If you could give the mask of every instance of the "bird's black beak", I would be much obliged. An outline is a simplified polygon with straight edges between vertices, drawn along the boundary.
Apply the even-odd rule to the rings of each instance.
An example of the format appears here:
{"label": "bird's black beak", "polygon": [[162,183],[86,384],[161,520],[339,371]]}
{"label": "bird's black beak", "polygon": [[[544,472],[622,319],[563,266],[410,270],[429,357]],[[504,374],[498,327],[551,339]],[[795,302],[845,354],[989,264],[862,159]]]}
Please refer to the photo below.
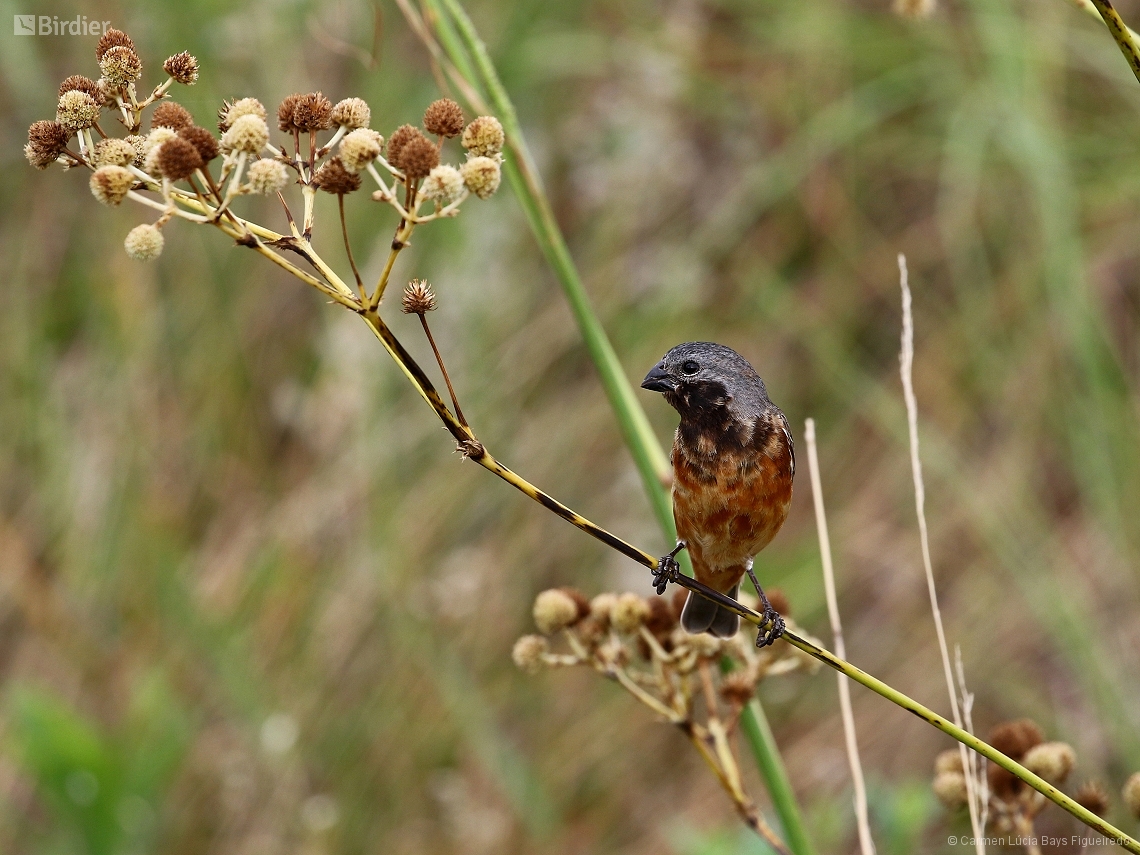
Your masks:
{"label": "bird's black beak", "polygon": [[664,393],[676,391],[678,383],[659,365],[651,369],[642,382],[641,387],[648,390]]}

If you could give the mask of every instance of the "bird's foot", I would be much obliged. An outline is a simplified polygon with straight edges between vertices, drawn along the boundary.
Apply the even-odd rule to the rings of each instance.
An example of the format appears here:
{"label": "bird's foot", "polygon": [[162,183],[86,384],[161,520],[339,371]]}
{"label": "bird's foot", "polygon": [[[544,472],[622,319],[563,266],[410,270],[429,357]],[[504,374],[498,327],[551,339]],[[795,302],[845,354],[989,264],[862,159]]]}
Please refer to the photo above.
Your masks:
{"label": "bird's foot", "polygon": [[652,569],[653,579],[653,584],[658,595],[663,595],[670,582],[677,583],[681,577],[680,567],[675,557],[685,545],[683,541],[677,543],[674,550],[658,559],[658,566]]}
{"label": "bird's foot", "polygon": [[775,609],[765,602],[765,607],[762,613],[764,623],[759,626],[756,647],[761,649],[771,645],[785,633],[786,629],[785,621]]}

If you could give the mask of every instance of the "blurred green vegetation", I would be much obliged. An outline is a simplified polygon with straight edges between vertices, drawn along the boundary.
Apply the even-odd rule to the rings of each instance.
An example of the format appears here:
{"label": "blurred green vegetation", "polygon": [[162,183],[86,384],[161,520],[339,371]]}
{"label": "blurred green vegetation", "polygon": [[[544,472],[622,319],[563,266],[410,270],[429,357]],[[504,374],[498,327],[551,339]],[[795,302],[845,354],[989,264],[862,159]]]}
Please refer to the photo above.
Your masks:
{"label": "blurred green vegetation", "polygon": [[[648,575],[452,454],[449,440],[361,324],[218,234],[175,222],[158,264],[130,263],[120,241],[147,213],[98,206],[79,173],[34,172],[19,153],[28,123],[51,116],[58,79],[95,70],[92,38],[5,37],[0,56],[0,246],[6,269],[0,346],[0,849],[21,853],[759,852],[688,745],[612,686],[584,673],[519,674],[508,658],[536,592],[551,585],[648,591]],[[1140,290],[1140,155],[1135,142],[1140,90],[1102,25],[1062,1],[961,0],[920,23],[896,18],[883,2],[523,2],[469,5],[511,92],[585,282],[632,379],[681,339],[723,340],[751,358],[796,429],[816,417],[849,654],[858,665],[941,710],[944,690],[919,561],[898,373],[897,251],[907,253],[916,300],[916,369],[932,545],[949,639],[960,644],[980,729],[1025,714],[1078,749],[1078,776],[1118,784],[1140,765],[1140,515]],[[666,548],[565,304],[513,200],[506,192],[418,233],[396,276],[431,278],[442,301],[433,323],[472,423],[495,455],[564,501],[650,551]],[[223,98],[255,95],[271,106],[294,89],[366,97],[381,133],[415,119],[438,92],[426,56],[392,5],[379,5],[378,66],[369,68],[374,8],[352,3],[39,4],[6,11],[109,19],[135,37],[151,83],[164,56],[188,48],[204,65],[200,84],[175,95],[206,125]],[[880,852],[944,851],[950,822],[925,794],[933,757],[947,740],[876,696],[853,693]],[[821,851],[852,850],[854,833],[833,678],[826,674],[765,683],[762,694]],[[803,481],[786,529],[757,563],[762,576],[787,592],[797,621],[827,637],[810,497]],[[395,222],[363,197],[348,200],[355,250],[375,277]],[[333,205],[323,199],[317,242],[340,260]],[[394,329],[420,357],[429,357],[415,323],[387,311]],[[654,424],[666,439],[675,415],[649,399]]]}

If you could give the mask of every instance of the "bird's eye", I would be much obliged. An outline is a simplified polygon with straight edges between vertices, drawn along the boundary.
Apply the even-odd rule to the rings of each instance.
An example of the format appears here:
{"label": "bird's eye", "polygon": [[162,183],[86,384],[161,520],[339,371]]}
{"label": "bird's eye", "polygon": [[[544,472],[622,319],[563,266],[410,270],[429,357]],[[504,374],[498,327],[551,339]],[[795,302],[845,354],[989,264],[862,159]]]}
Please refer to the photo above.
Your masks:
{"label": "bird's eye", "polygon": [[681,370],[683,374],[691,376],[699,372],[700,368],[699,364],[695,361],[691,360],[686,360],[681,366]]}

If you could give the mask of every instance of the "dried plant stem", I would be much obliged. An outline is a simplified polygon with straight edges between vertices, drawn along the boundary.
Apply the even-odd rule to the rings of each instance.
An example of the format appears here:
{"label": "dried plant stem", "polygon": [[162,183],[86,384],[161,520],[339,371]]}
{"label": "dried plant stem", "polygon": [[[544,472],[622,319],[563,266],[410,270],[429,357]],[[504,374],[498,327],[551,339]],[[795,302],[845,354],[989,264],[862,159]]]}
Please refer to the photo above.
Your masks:
{"label": "dried plant stem", "polygon": [[469,427],[468,423],[463,414],[439,348],[437,346],[424,313],[420,312],[418,316],[428,341],[432,349],[449,392],[457,419],[464,427]]}
{"label": "dried plant stem", "polygon": [[[845,660],[846,655],[836,591],[829,535],[823,499],[817,450],[814,420],[809,418],[805,423],[804,435],[808,453],[809,470],[820,549],[826,597],[836,655]],[[837,678],[846,749],[853,782],[854,806],[862,855],[873,855],[876,851],[870,830],[865,784],[856,735],[848,681],[844,675],[838,673]]]}
{"label": "dried plant stem", "polygon": [[338,194],[338,207],[340,220],[342,228],[342,234],[346,252],[357,286],[360,297],[363,302],[367,298],[362,279],[354,259],[348,234],[344,208],[344,194]]}

